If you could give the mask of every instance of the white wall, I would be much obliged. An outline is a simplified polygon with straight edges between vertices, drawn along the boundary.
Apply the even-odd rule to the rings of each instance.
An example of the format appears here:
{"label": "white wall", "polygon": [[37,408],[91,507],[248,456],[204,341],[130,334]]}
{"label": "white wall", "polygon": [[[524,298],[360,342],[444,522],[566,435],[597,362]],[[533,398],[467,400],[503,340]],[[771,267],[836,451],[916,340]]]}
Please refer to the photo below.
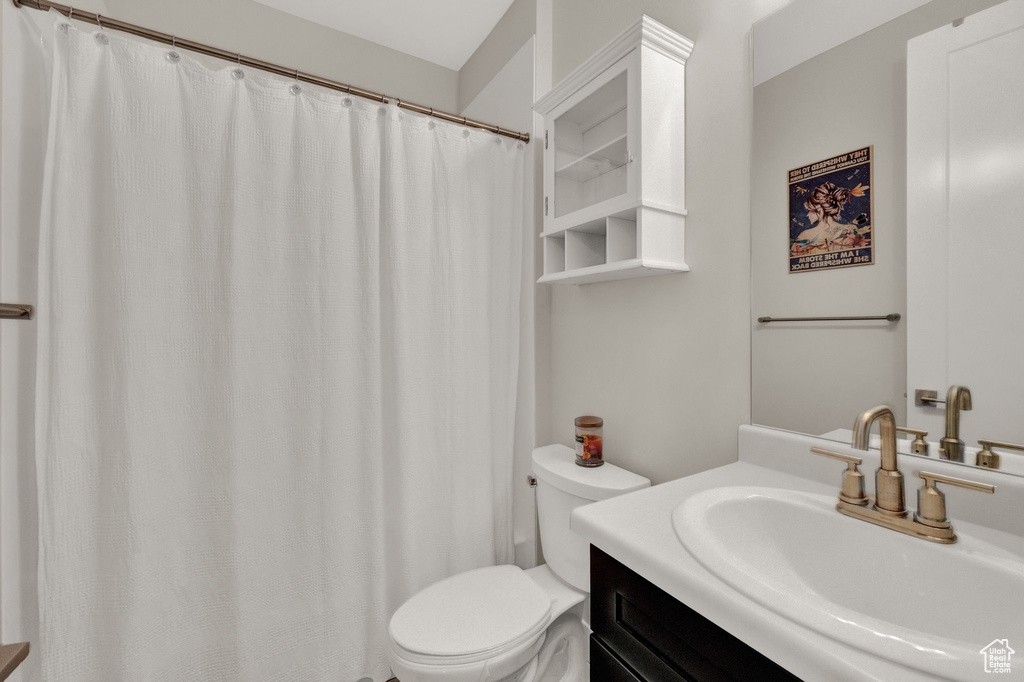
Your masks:
{"label": "white wall", "polygon": [[[751,209],[752,223],[752,422],[814,434],[849,427],[856,415],[875,404],[891,404],[901,425],[905,424],[906,323],[757,324],[756,316],[775,317],[906,314],[906,40],[995,3],[1000,0],[935,0],[789,70],[754,88],[754,124]],[[788,269],[788,229],[787,170],[868,145],[874,145],[874,196],[875,264],[866,266],[789,274]]]}
{"label": "white wall", "polygon": [[537,0],[514,0],[498,23],[458,72],[458,90],[460,107],[464,109],[477,99],[481,92],[518,52],[522,47],[535,33],[537,20]]}
{"label": "white wall", "polygon": [[550,396],[552,424],[541,437],[542,442],[572,443],[574,417],[591,413],[605,418],[606,459],[660,482],[735,461],[737,426],[749,421],[749,181],[752,97],[749,55],[749,29],[755,20],[783,3],[747,0],[724,3],[712,0],[553,0],[553,82],[557,82],[644,12],[696,42],[686,66],[686,190],[688,215],[686,227],[688,273],[587,285],[543,285],[552,287]]}
{"label": "white wall", "polygon": [[755,24],[752,31],[752,40],[755,57],[753,68],[754,86],[758,85],[791,68],[928,2],[930,0],[859,0],[855,4],[844,0],[804,0],[791,2]]}

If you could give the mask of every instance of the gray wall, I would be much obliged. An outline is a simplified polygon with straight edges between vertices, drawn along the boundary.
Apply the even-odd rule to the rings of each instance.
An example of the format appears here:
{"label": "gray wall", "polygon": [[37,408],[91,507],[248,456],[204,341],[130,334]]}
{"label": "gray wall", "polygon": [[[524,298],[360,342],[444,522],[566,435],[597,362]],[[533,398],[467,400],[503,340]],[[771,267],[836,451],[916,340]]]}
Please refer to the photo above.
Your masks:
{"label": "gray wall", "polygon": [[458,111],[458,73],[454,71],[349,34],[343,33],[248,0],[106,0],[110,15],[119,19],[192,39],[368,89],[447,111]]}
{"label": "gray wall", "polygon": [[552,285],[550,397],[552,424],[540,441],[571,443],[574,417],[592,413],[603,417],[607,460],[661,482],[736,460],[737,426],[749,421],[750,394],[749,199],[752,95],[748,35],[752,22],[783,2],[736,0],[726,8],[716,0],[555,0],[553,8],[553,82],[558,82],[603,45],[645,13],[696,42],[686,68],[686,128],[687,260],[692,272],[579,286]]}
{"label": "gray wall", "polygon": [[[477,96],[529,39],[535,34],[537,18],[537,0],[515,0],[495,27],[458,72],[459,111],[463,111]],[[502,121],[490,121],[486,122],[504,126]]]}
{"label": "gray wall", "polygon": [[[905,424],[906,323],[757,324],[756,316],[817,316],[906,314],[906,40],[997,3],[1001,0],[935,0],[928,4],[784,72],[754,89],[754,109],[751,211],[752,255],[752,422],[811,433],[851,427],[855,415],[881,402],[894,407],[899,424]],[[875,261],[874,265],[788,274],[788,234],[787,171],[793,168],[869,145],[874,145],[874,195]]]}

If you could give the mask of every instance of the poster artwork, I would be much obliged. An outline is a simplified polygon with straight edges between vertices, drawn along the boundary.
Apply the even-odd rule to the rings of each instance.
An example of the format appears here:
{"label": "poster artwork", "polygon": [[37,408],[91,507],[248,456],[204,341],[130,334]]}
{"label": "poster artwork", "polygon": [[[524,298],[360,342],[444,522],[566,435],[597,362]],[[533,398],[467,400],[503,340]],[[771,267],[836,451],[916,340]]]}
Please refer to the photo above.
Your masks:
{"label": "poster artwork", "polygon": [[871,191],[873,146],[863,148],[804,166],[789,171],[789,273],[874,264],[873,204]]}

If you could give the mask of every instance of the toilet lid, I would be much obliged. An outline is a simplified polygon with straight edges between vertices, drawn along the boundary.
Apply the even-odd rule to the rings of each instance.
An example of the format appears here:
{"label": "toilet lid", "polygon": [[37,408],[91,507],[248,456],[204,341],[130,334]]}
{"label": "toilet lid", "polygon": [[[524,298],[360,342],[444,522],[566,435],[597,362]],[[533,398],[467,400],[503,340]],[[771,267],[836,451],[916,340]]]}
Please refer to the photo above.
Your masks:
{"label": "toilet lid", "polygon": [[439,657],[480,658],[496,655],[534,637],[547,627],[551,606],[550,597],[518,566],[504,565],[477,569],[456,575],[429,586],[404,603],[392,617],[389,628],[392,642],[407,652],[420,656]]}

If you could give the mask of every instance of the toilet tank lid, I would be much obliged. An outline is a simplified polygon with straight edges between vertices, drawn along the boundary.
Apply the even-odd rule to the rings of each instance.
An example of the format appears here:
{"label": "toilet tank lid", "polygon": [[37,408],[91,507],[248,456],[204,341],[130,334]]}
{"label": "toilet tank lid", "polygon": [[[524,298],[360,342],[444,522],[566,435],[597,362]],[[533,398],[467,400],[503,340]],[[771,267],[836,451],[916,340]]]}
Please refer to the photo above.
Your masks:
{"label": "toilet tank lid", "polygon": [[582,498],[595,501],[603,500],[650,486],[650,480],[607,462],[600,467],[583,467],[575,464],[575,452],[565,445],[556,444],[536,448],[533,452],[533,473],[539,479],[559,489]]}

